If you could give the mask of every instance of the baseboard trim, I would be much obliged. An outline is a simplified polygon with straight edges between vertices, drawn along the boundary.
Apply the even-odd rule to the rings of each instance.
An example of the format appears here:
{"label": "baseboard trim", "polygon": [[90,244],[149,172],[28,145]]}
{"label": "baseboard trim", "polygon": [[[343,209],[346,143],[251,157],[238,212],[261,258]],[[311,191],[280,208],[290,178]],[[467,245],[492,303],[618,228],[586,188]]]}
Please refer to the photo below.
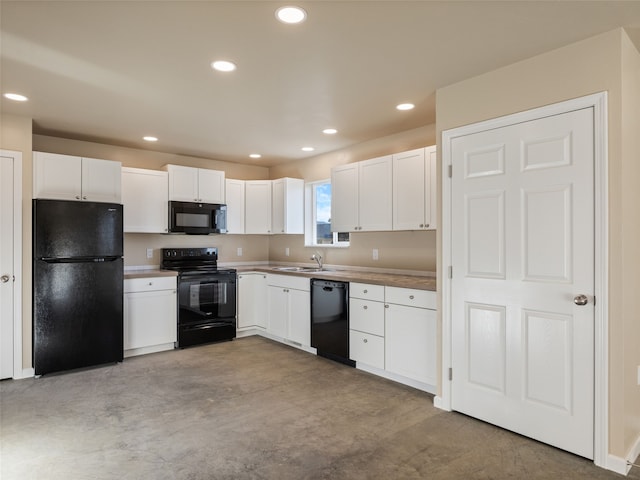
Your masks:
{"label": "baseboard trim", "polygon": [[[640,436],[639,434],[634,443],[626,457],[628,462],[632,463],[637,464],[639,463],[640,455]],[[631,465],[629,465],[629,470],[631,469]],[[640,467],[636,467],[636,468],[640,468]]]}
{"label": "baseboard trim", "polygon": [[35,372],[34,368],[26,368],[21,371],[19,376],[13,378],[16,380],[22,379],[31,378],[35,376]]}
{"label": "baseboard trim", "polygon": [[436,395],[434,398],[434,406],[439,409],[446,411],[451,411],[451,409],[446,406],[441,396]]}

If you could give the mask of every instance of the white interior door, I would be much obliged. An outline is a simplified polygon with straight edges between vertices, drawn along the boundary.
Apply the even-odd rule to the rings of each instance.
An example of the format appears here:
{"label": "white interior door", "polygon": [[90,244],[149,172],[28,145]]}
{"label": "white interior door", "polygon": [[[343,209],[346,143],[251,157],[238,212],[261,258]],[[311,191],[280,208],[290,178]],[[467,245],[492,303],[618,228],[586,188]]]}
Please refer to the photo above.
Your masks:
{"label": "white interior door", "polygon": [[453,172],[451,186],[451,256],[453,260],[451,287],[451,354],[452,362],[451,405],[453,409],[588,458],[594,458],[594,119],[593,107],[579,110],[454,138],[451,144]]}
{"label": "white interior door", "polygon": [[13,158],[0,156],[0,379],[13,378],[13,345],[14,337],[13,333],[14,315],[14,250],[13,241],[14,237],[13,218],[14,210],[13,205],[14,193],[13,182]]}

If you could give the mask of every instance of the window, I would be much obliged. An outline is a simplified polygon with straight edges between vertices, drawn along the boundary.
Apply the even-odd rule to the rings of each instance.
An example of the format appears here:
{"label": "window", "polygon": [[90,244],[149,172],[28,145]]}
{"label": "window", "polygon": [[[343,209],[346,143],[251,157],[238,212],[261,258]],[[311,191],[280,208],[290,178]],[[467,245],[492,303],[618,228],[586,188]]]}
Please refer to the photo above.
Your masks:
{"label": "window", "polygon": [[345,247],[349,246],[349,232],[331,232],[331,184],[330,180],[324,180],[307,184],[305,190],[306,219],[305,224],[305,246],[324,246]]}

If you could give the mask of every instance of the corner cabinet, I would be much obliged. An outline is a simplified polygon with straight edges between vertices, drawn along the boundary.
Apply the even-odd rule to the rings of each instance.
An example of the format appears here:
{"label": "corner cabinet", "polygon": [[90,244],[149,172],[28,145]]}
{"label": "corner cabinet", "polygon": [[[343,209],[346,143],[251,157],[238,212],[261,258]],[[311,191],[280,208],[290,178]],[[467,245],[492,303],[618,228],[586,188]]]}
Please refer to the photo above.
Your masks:
{"label": "corner cabinet", "polygon": [[393,155],[393,230],[436,230],[436,205],[437,181],[436,175],[436,146],[417,149]]}
{"label": "corner cabinet", "polygon": [[124,357],[129,357],[149,353],[173,349],[177,340],[177,280],[175,276],[163,276],[128,279],[124,279]]}
{"label": "corner cabinet", "polygon": [[392,156],[385,156],[332,168],[331,172],[332,188],[332,231],[336,232],[373,231],[387,231],[392,229]]}
{"label": "corner cabinet", "polygon": [[267,274],[258,272],[238,273],[237,319],[237,328],[238,332],[253,329],[258,329],[263,332],[267,327],[267,311],[264,309],[268,302],[267,293]]}
{"label": "corner cabinet", "polygon": [[271,234],[272,190],[272,184],[271,180],[258,180],[254,181],[245,181],[245,234]]}
{"label": "corner cabinet", "polygon": [[121,203],[121,162],[41,152],[33,152],[34,167],[33,172],[33,198],[37,198],[114,203]]}
{"label": "corner cabinet", "polygon": [[151,170],[123,167],[122,172],[122,196],[124,233],[168,233],[168,172]]}
{"label": "corner cabinet", "polygon": [[175,201],[198,202],[216,204],[225,204],[225,172],[221,171],[173,165],[165,165],[164,168],[169,174],[169,200]]}

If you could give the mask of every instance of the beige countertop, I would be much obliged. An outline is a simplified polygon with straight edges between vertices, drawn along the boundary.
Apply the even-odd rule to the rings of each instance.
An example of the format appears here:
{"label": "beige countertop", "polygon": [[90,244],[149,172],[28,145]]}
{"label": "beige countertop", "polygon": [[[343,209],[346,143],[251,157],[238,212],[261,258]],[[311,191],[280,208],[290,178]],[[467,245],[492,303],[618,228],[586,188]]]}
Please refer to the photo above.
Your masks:
{"label": "beige countertop", "polygon": [[176,277],[178,272],[168,270],[152,269],[139,269],[137,270],[125,270],[124,275],[124,279],[148,278],[153,277]]}
{"label": "beige countertop", "polygon": [[343,269],[334,269],[330,266],[327,271],[313,272],[290,272],[277,270],[277,266],[260,265],[252,266],[244,266],[239,267],[235,267],[239,273],[248,272],[260,272],[285,275],[292,275],[330,280],[353,282],[365,283],[378,285],[434,291],[436,290],[436,278],[432,276],[373,272]]}

